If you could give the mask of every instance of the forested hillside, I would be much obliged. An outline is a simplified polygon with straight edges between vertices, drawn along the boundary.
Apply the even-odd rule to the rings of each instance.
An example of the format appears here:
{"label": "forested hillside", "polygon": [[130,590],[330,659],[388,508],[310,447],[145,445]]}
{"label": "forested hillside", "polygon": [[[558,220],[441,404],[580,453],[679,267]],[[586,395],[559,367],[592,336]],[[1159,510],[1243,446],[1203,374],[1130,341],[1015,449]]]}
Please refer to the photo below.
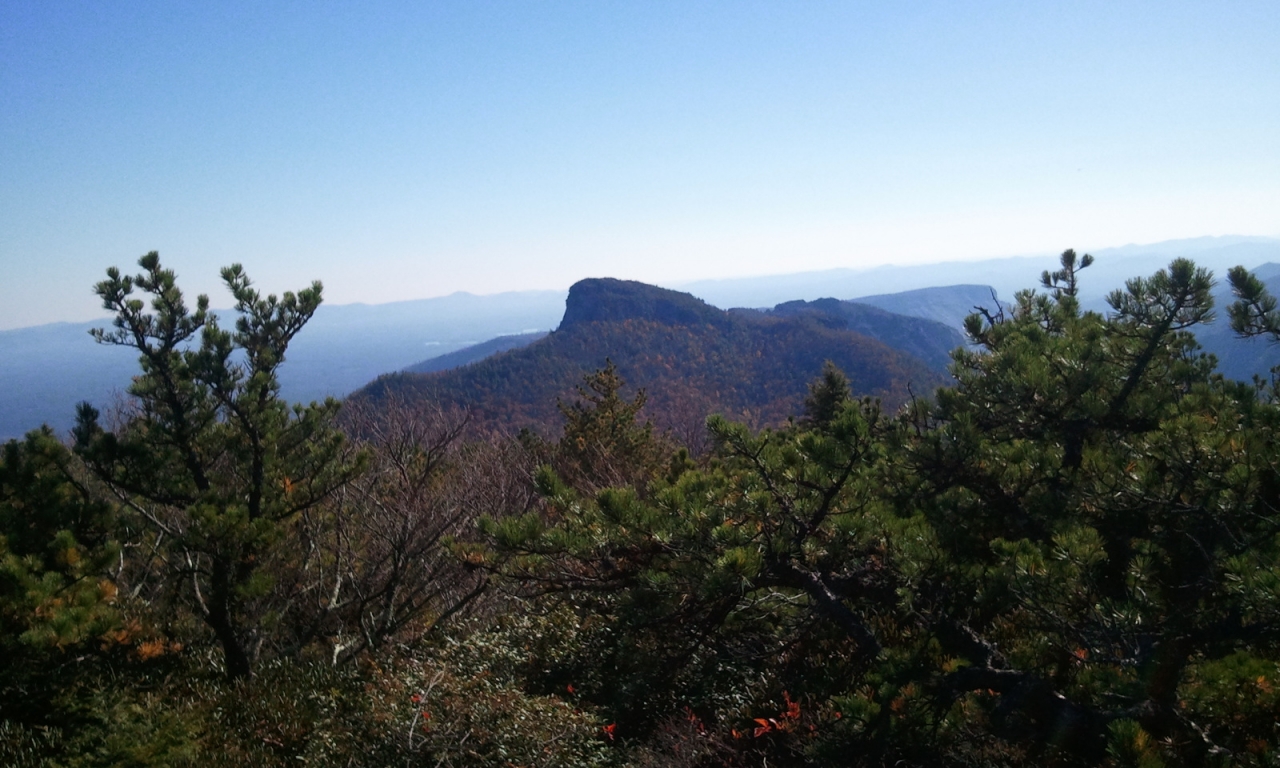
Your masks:
{"label": "forested hillside", "polygon": [[[1237,334],[1280,345],[1280,310],[1261,280],[1242,269],[1231,271],[1232,304],[1215,308],[1213,276],[1184,259],[1114,290],[1107,313],[1082,310],[1079,293],[1093,259],[1067,251],[1038,289],[966,320],[971,345],[954,352],[951,383],[903,398],[900,382],[929,369],[820,318],[729,315],[683,295],[610,280],[583,283],[561,328],[542,341],[448,375],[388,378],[358,398],[293,406],[278,394],[291,343],[322,303],[320,284],[280,296],[260,294],[239,264],[222,271],[236,308],[233,324],[184,294],[153,252],[134,276],[112,269],[95,290],[116,319],[97,339],[139,357],[127,408],[107,415],[84,403],[70,444],[41,429],[0,448],[0,761],[5,766],[349,766],[682,768],[816,768],[828,766],[1276,766],[1280,747],[1280,388],[1224,380],[1192,335],[1216,312]],[[555,412],[559,428],[543,437],[475,428],[498,416],[406,382],[442,381],[504,392],[504,379],[577,383],[563,397],[508,416]],[[793,414],[762,429],[722,415],[707,419],[698,445],[657,427],[664,387],[690,377]],[[622,365],[671,365],[639,395]],[[562,374],[552,364],[593,365],[605,344],[617,366]],[[815,375],[781,372],[818,361]],[[708,366],[681,368],[676,351]]]}
{"label": "forested hillside", "polygon": [[942,375],[917,358],[847,328],[847,319],[820,312],[765,314],[749,311],[724,312],[686,294],[628,281],[590,279],[572,286],[558,330],[530,345],[457,370],[428,375],[400,374],[383,377],[352,396],[358,402],[394,397],[406,400],[425,400],[468,409],[479,424],[508,427],[534,426],[549,434],[559,424],[558,400],[570,399],[584,375],[613,362],[622,378],[648,392],[652,417],[664,427],[699,432],[708,413],[722,413],[756,426],[780,423],[799,409],[806,383],[819,374],[828,359],[845,371],[857,393],[882,398],[892,409],[909,399],[909,385],[924,393],[943,381]]}
{"label": "forested hillside", "polygon": [[[940,372],[945,371],[950,363],[952,351],[966,343],[959,331],[940,322],[923,318],[917,313],[896,313],[859,301],[843,301],[827,298],[810,302],[794,301],[778,305],[767,314],[779,317],[797,317],[806,316],[833,327],[844,328],[880,341],[897,350],[905,352],[919,359]],[[987,305],[997,306],[988,296]]]}
{"label": "forested hillside", "polygon": [[546,336],[547,332],[539,331],[530,333],[501,336],[448,353],[430,358],[405,368],[404,373],[430,373],[452,369],[480,361],[502,352],[526,346]]}

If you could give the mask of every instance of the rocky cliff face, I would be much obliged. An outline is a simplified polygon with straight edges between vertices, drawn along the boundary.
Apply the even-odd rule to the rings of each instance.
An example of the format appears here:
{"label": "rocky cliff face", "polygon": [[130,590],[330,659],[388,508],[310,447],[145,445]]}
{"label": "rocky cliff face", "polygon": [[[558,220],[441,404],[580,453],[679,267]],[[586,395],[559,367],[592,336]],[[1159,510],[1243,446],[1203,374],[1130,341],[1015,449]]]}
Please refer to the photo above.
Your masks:
{"label": "rocky cliff face", "polygon": [[690,295],[637,282],[605,278],[592,278],[579,281],[570,288],[564,316],[559,328],[563,329],[589,322],[619,322],[627,320],[639,320],[657,322],[666,325],[686,325],[704,323],[722,326],[727,320],[726,313]]}

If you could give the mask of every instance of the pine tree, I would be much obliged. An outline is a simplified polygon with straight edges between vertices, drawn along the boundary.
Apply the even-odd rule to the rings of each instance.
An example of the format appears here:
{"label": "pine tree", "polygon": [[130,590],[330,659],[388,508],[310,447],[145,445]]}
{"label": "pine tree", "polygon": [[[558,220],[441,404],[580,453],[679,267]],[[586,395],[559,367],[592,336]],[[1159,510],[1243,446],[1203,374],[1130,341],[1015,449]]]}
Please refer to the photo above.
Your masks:
{"label": "pine tree", "polygon": [[632,485],[641,488],[665,467],[663,463],[670,453],[670,447],[655,433],[652,422],[638,420],[647,400],[647,393],[641,388],[630,401],[620,395],[625,384],[611,360],[605,367],[584,377],[583,384],[577,387],[578,399],[570,404],[560,403],[559,408],[565,419],[563,435],[557,446],[555,466],[570,484],[589,493],[608,487]]}
{"label": "pine tree", "polygon": [[1252,669],[1277,653],[1273,584],[1277,557],[1275,408],[1258,400],[1254,389],[1221,379],[1188,331],[1213,318],[1212,275],[1183,259],[1147,278],[1135,278],[1110,296],[1111,313],[1082,312],[1075,298],[1077,262],[1068,252],[1061,271],[1045,277],[1050,294],[1020,293],[1009,317],[970,317],[970,331],[984,349],[957,353],[955,388],[940,391],[932,423],[912,442],[907,458],[917,487],[900,499],[902,512],[926,517],[939,555],[917,575],[912,607],[942,654],[928,684],[945,704],[985,711],[992,734],[1037,753],[1097,762],[1107,754],[1163,754],[1180,765],[1221,759],[1247,742],[1276,736],[1223,719],[1217,699],[1240,682],[1227,671],[1242,654]]}
{"label": "pine tree", "polygon": [[[140,258],[141,273],[129,278],[113,267],[94,289],[114,315],[114,329],[93,331],[98,342],[132,348],[140,354],[141,371],[129,389],[130,401],[121,427],[108,431],[99,424],[99,413],[87,404],[80,405],[75,433],[76,449],[92,469],[149,527],[174,585],[216,637],[223,653],[227,676],[247,677],[268,633],[261,607],[272,591],[270,575],[261,567],[288,520],[317,505],[353,476],[360,464],[344,458],[343,437],[333,424],[338,405],[334,400],[290,407],[281,397],[277,374],[288,346],[322,302],[319,282],[295,294],[261,296],[238,264],[222,270],[222,277],[235,300],[235,331],[223,330],[203,294],[190,312],[172,271],[162,268],[157,252]],[[151,313],[134,293],[136,288],[151,296]]]}
{"label": "pine tree", "polygon": [[73,457],[47,427],[0,446],[0,656],[0,719],[45,724],[58,717],[50,701],[58,695],[57,689],[78,671],[72,660],[92,656],[108,631],[117,626],[116,587],[107,574],[120,552],[112,537],[114,509],[87,487]]}

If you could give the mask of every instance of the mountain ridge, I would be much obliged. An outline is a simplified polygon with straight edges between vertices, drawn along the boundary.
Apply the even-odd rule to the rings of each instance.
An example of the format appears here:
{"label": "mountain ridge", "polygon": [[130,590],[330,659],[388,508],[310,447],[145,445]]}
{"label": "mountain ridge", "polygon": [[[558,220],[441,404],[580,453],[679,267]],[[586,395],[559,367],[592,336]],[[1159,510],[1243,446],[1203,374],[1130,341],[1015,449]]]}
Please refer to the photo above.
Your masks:
{"label": "mountain ridge", "polygon": [[353,400],[410,399],[429,398],[442,405],[467,408],[482,427],[514,429],[530,425],[549,432],[559,427],[558,403],[572,399],[583,376],[612,362],[633,389],[646,390],[654,419],[667,429],[698,431],[708,413],[718,412],[758,425],[778,424],[799,411],[808,386],[829,359],[844,370],[857,394],[881,397],[891,409],[908,400],[911,391],[927,391],[945,380],[944,375],[916,357],[833,322],[836,316],[819,312],[771,314],[753,310],[721,311],[690,295],[640,283],[596,278],[575,284],[566,303],[564,320],[553,332],[531,344],[454,370],[423,374],[399,373],[381,377],[352,395]]}

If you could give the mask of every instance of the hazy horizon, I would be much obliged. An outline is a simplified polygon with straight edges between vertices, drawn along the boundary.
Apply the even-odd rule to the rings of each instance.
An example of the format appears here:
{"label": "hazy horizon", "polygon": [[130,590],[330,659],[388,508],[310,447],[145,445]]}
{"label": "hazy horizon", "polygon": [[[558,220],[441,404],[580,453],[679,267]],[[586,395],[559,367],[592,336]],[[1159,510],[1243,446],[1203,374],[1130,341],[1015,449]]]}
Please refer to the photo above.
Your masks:
{"label": "hazy horizon", "polygon": [[0,9],[0,249],[10,297],[0,308],[0,329],[102,317],[91,288],[109,265],[131,271],[141,253],[157,249],[187,292],[223,299],[217,268],[238,261],[266,291],[281,292],[323,280],[328,304],[374,304],[450,295],[564,288],[581,277],[605,275],[671,286],[713,279],[1039,255],[1204,236],[1280,236],[1280,48],[1280,6],[1266,2],[1217,5],[1079,3],[1055,7],[1000,2],[851,7],[847,4],[505,3],[376,4],[355,8],[239,3],[187,8],[149,1],[97,7],[17,1]]}
{"label": "hazy horizon", "polygon": [[[1060,253],[1042,253],[908,264],[878,264],[854,267],[833,267],[821,270],[793,271],[721,276],[689,281],[657,281],[653,285],[689,293],[722,308],[741,306],[772,306],[778,302],[804,298],[811,300],[821,296],[812,290],[789,294],[786,282],[774,285],[768,281],[780,278],[809,278],[808,283],[823,276],[900,274],[938,266],[937,280],[890,278],[877,284],[873,291],[838,297],[844,299],[968,283],[985,285],[1000,282],[1000,298],[1009,298],[1017,289],[1037,287],[1038,269],[1054,266]],[[1270,256],[1280,261],[1280,238],[1248,235],[1223,235],[1181,239],[1156,243],[1130,243],[1112,247],[1076,250],[1103,255],[1101,264],[1112,281],[1140,275],[1141,271],[1130,271],[1124,262],[1111,263],[1110,259],[1117,255],[1124,257],[1131,252],[1167,259],[1172,251],[1195,257],[1197,252],[1218,254],[1232,246],[1255,244],[1276,249]],[[423,296],[383,301],[324,302],[324,308],[381,308],[457,298],[487,299],[507,295],[566,294],[570,285],[500,291],[460,290],[438,296]],[[734,303],[722,299],[717,289],[722,286],[746,287],[756,281],[770,285],[778,297],[768,301]],[[0,328],[0,333],[26,330],[50,325],[108,323],[112,315],[101,309],[93,316]],[[991,267],[1021,260],[1044,263],[1023,273],[1015,273],[1002,281],[992,280]],[[1108,291],[1115,287],[1104,278],[1095,282],[1095,268],[1084,279],[1089,292]],[[212,308],[216,313],[233,312],[224,293],[216,292],[210,296]],[[1230,266],[1241,264],[1252,269],[1266,261],[1236,258],[1230,260]],[[1226,264],[1210,263],[1209,268],[1216,271],[1215,279],[1221,282]],[[985,274],[965,275],[967,265],[988,267]],[[573,282],[594,277],[614,277],[606,274],[585,274],[574,278]],[[520,334],[545,328],[529,328],[510,330]],[[731,289],[729,295],[740,293]]]}

